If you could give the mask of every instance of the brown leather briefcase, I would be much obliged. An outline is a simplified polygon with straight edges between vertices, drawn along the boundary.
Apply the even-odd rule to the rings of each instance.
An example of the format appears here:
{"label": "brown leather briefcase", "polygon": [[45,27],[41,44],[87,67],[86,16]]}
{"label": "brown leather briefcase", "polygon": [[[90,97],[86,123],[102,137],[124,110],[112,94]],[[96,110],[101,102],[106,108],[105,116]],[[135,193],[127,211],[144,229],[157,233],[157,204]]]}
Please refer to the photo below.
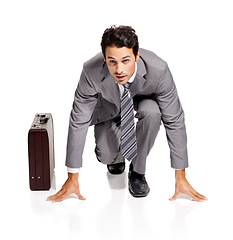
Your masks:
{"label": "brown leather briefcase", "polygon": [[49,190],[51,187],[51,183],[54,171],[55,166],[54,153],[54,139],[53,124],[52,115],[49,113],[39,113],[41,114],[36,114],[34,120],[30,129],[28,133],[28,148],[29,166],[30,190]]}

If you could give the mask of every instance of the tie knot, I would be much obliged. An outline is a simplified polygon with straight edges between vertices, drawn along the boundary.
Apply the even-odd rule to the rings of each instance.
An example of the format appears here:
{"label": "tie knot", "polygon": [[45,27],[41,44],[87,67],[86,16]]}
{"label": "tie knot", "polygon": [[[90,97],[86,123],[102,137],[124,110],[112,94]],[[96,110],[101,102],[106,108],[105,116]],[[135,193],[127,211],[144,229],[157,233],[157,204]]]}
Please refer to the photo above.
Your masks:
{"label": "tie knot", "polygon": [[128,83],[123,84],[124,88],[129,89],[130,85],[130,83],[126,82]]}

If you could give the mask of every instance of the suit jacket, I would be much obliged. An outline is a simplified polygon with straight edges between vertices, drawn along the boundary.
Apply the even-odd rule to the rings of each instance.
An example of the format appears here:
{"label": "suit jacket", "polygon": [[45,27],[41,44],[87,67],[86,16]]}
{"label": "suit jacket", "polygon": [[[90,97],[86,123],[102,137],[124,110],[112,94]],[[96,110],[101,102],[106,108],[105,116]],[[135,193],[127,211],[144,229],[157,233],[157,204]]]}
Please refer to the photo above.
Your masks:
{"label": "suit jacket", "polygon": [[[90,125],[97,124],[115,117],[120,113],[120,97],[119,88],[114,79],[111,75],[101,53],[99,53],[84,64],[80,79],[75,94],[72,111],[71,111],[68,136],[66,162],[66,166],[73,168],[78,168],[82,166],[82,156],[87,132]],[[182,169],[188,167],[187,146],[187,140],[184,119],[184,114],[171,73],[166,62],[160,58],[154,53],[144,49],[139,49],[140,58],[137,62],[137,72],[134,80],[130,88],[133,99],[135,104],[142,99],[146,98],[153,99],[159,106],[162,116],[162,121],[165,126],[168,144],[170,149],[171,165],[173,168]]]}

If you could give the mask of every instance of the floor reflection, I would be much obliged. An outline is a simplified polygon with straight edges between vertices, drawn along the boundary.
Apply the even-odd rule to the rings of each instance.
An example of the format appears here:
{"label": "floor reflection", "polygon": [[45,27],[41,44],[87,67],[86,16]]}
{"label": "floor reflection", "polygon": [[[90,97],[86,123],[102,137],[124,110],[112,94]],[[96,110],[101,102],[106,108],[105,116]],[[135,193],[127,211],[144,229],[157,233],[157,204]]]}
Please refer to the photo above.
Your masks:
{"label": "floor reflection", "polygon": [[191,200],[191,198],[184,194],[181,194],[177,199],[177,200],[172,203],[174,207],[175,215],[174,213],[174,218],[171,222],[170,227],[170,237],[173,239],[188,239],[188,229],[187,218],[191,213],[197,206],[199,203]]}
{"label": "floor reflection", "polygon": [[122,239],[123,237],[121,235],[125,226],[121,223],[123,223],[122,214],[124,202],[125,195],[126,181],[126,172],[123,173],[119,175],[113,175],[108,172],[107,173],[107,177],[109,185],[111,189],[111,197],[105,206],[97,213],[96,222],[96,226],[97,236],[101,236],[101,239]]}

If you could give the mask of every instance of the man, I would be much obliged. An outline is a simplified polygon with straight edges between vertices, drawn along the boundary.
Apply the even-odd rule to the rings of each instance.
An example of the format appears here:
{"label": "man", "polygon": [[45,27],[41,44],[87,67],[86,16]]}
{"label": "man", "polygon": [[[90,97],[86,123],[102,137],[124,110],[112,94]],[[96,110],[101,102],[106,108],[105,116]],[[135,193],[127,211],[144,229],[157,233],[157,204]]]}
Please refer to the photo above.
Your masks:
{"label": "man", "polygon": [[[82,165],[82,156],[88,127],[94,124],[96,145],[95,152],[98,160],[107,165],[108,171],[112,174],[122,174],[125,169],[125,159],[130,160],[129,179],[129,191],[133,197],[146,197],[150,190],[145,177],[146,165],[146,158],[153,145],[162,121],[165,127],[171,156],[171,167],[175,169],[176,186],[174,196],[169,200],[175,200],[180,193],[185,193],[198,202],[208,199],[194,190],[188,182],[185,176],[185,169],[188,165],[186,131],[184,121],[184,115],[171,74],[166,62],[150,51],[139,49],[138,38],[134,30],[128,26],[113,26],[104,32],[101,43],[102,51],[84,64],[79,83],[76,91],[70,119],[67,148],[66,166],[68,167],[68,178],[60,191],[56,194],[47,198],[48,201],[57,202],[62,200],[70,194],[75,193],[81,201],[85,199],[81,194],[79,188],[79,169]],[[134,123],[133,105],[136,112],[137,123],[135,130]]]}

